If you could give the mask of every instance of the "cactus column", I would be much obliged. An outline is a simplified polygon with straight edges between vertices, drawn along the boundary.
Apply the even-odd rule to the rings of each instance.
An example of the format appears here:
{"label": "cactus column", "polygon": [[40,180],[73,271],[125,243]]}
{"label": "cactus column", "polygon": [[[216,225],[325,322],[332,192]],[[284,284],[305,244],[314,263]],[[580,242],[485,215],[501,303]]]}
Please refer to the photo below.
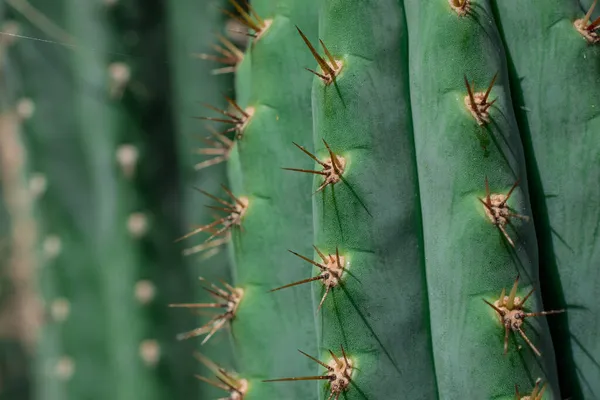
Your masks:
{"label": "cactus column", "polygon": [[[218,1],[209,5],[193,0],[178,0],[167,3],[171,50],[170,58],[173,69],[173,108],[176,120],[176,132],[179,150],[178,158],[184,194],[183,221],[186,230],[194,223],[206,224],[211,221],[213,210],[200,206],[199,202],[205,202],[206,198],[192,188],[197,187],[209,193],[219,193],[221,184],[227,184],[225,162],[211,165],[196,171],[194,165],[204,166],[213,158],[201,159],[196,153],[204,144],[196,139],[200,131],[203,137],[211,137],[204,124],[189,117],[201,114],[197,103],[203,102],[221,108],[227,105],[223,95],[233,97],[233,74],[211,74],[222,65],[208,60],[199,60],[191,54],[213,54],[212,45],[218,43],[217,31],[226,36],[225,27],[225,16],[219,10],[218,5],[226,6],[227,1]],[[231,274],[225,246],[210,248],[205,252],[195,251],[199,247],[204,248],[201,238],[199,246],[193,246],[186,242],[186,254],[191,253],[186,259],[190,272],[191,282],[205,298],[207,293],[201,289],[197,277],[201,276],[211,282],[217,282],[221,279],[230,282]],[[229,338],[223,334],[214,338],[209,345],[198,348],[201,353],[227,369],[234,367]],[[222,396],[222,390],[200,381],[201,398],[217,398]],[[172,302],[182,302],[187,303],[191,300],[182,293],[181,297],[169,299]],[[192,375],[185,375],[182,379],[190,379]],[[201,371],[199,364],[193,370]],[[201,375],[211,376],[204,371]],[[183,358],[191,355],[182,354]],[[214,130],[217,124],[212,123]],[[217,253],[211,256],[208,252]]]}
{"label": "cactus column", "polygon": [[158,399],[165,395],[154,368],[160,354],[154,335],[146,319],[148,308],[144,305],[152,299],[153,287],[140,281],[143,256],[140,240],[148,227],[148,219],[139,213],[139,200],[132,180],[139,170],[138,162],[143,153],[139,147],[128,145],[139,132],[122,99],[132,70],[109,53],[119,51],[117,30],[110,21],[110,9],[103,2],[85,2],[65,0],[49,3],[42,1],[34,3],[55,26],[61,25],[59,38],[52,35],[58,30],[39,30],[29,24],[23,34],[77,45],[77,50],[30,41],[19,41],[16,51],[24,84],[23,90],[35,106],[35,113],[26,126],[32,168],[44,177],[48,189],[39,201],[41,216],[40,237],[46,263],[39,276],[41,289],[47,306],[48,319],[39,338],[36,397],[42,399],[128,399],[135,398]]}
{"label": "cactus column", "polygon": [[293,141],[310,148],[312,127],[310,105],[311,76],[298,68],[310,64],[311,55],[305,51],[294,24],[301,26],[314,40],[317,25],[316,2],[292,0],[279,1],[259,0],[252,3],[256,18],[255,26],[259,29],[249,46],[236,78],[238,103],[252,113],[236,145],[228,168],[234,194],[248,199],[241,229],[233,233],[234,285],[245,291],[232,327],[233,338],[240,371],[251,383],[247,399],[286,398],[310,398],[316,392],[312,385],[267,385],[257,381],[282,375],[315,375],[318,366],[308,359],[298,360],[297,348],[311,354],[316,353],[313,311],[310,306],[310,286],[302,285],[293,289],[267,293],[271,289],[310,277],[309,265],[286,250],[309,256],[312,250],[311,176],[282,171],[283,167],[310,168],[311,160],[294,147]]}
{"label": "cactus column", "polygon": [[579,1],[543,1],[528,0],[519,3],[518,7],[508,2],[494,1],[496,14],[499,19],[509,56],[512,88],[515,95],[515,108],[525,147],[533,208],[540,248],[541,271],[545,305],[554,308],[568,307],[568,313],[550,322],[559,365],[562,398],[592,399],[600,397],[600,301],[600,253],[597,234],[600,215],[600,140],[600,38],[593,24],[599,13],[586,15],[592,2],[584,2],[589,7],[582,9]]}
{"label": "cactus column", "polygon": [[[529,391],[538,376],[550,383],[546,393],[555,398],[559,398],[553,348],[546,322],[541,318],[528,318],[522,330],[532,343],[531,347],[513,326],[506,328],[502,325],[510,322],[508,312],[519,312],[519,301],[509,294],[507,304],[503,296],[520,274],[520,300],[527,294],[526,289],[539,288],[537,246],[533,224],[522,219],[531,214],[523,151],[512,107],[505,59],[500,38],[493,20],[488,1],[435,0],[425,3],[415,0],[405,0],[411,50],[409,55],[412,105],[423,224],[423,231],[434,358],[440,396],[447,398],[514,398],[514,388],[517,383],[522,391]],[[543,308],[538,289],[527,301],[527,306],[536,312]],[[522,347],[519,352],[515,345],[515,341]],[[521,315],[514,322],[523,321]]]}
{"label": "cactus column", "polygon": [[340,387],[332,383],[321,390],[320,398],[371,399],[397,398],[401,387],[403,398],[430,399],[437,395],[431,348],[426,286],[421,245],[421,232],[412,131],[406,58],[408,52],[406,27],[401,6],[393,0],[375,2],[327,0],[321,6],[319,35],[328,51],[320,59],[319,76],[315,77],[313,87],[314,142],[318,157],[324,164],[316,169],[330,172],[323,176],[316,176],[313,191],[322,188],[314,197],[315,244],[323,253],[335,255],[338,279],[314,284],[316,304],[323,302],[318,320],[320,357],[324,362],[334,364],[330,351],[351,364],[350,384]]}

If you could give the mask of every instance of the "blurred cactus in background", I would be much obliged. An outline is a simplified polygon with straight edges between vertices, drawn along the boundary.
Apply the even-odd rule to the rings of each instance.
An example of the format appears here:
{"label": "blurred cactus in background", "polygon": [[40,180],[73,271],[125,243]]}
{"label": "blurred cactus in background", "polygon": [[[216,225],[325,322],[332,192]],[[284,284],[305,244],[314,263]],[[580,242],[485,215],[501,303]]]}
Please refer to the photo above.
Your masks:
{"label": "blurred cactus in background", "polygon": [[233,400],[528,399],[600,399],[600,260],[598,230],[600,203],[600,18],[596,0],[530,0],[519,2],[488,0],[139,0],[5,0],[0,5],[0,392],[3,399],[220,399]]}

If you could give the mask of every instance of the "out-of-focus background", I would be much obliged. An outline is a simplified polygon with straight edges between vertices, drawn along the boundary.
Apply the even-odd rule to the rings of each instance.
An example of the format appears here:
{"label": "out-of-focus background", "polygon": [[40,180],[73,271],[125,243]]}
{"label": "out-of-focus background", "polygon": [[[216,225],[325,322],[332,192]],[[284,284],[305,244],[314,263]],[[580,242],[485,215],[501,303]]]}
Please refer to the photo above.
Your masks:
{"label": "out-of-focus background", "polygon": [[[147,400],[216,398],[219,394],[193,376],[205,372],[193,353],[200,348],[200,340],[177,341],[176,334],[200,327],[199,315],[182,308],[168,308],[168,304],[207,301],[197,278],[228,279],[227,255],[221,246],[183,256],[184,250],[202,243],[206,237],[196,237],[178,243],[174,240],[212,217],[205,200],[193,187],[215,193],[226,180],[222,164],[199,170],[194,166],[208,159],[196,153],[208,133],[205,122],[194,118],[206,114],[200,103],[224,107],[223,95],[233,96],[232,77],[222,65],[199,54],[211,54],[219,33],[243,47],[245,37],[221,9],[229,7],[224,0],[0,0],[0,253],[0,399],[27,400],[143,399]],[[219,354],[219,360],[231,360],[227,334],[218,334],[201,351],[208,356]]]}

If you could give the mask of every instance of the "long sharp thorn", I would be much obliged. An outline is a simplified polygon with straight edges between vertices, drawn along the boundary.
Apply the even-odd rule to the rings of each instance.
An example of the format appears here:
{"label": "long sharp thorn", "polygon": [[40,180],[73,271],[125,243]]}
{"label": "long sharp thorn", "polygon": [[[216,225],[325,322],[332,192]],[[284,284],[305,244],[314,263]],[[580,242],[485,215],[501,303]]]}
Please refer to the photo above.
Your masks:
{"label": "long sharp thorn", "polygon": [[597,0],[595,0],[592,4],[590,8],[584,17],[582,22],[583,22],[582,26],[587,29],[588,23],[591,17],[597,3]]}
{"label": "long sharp thorn", "polygon": [[222,218],[222,219],[215,221],[211,224],[202,226],[177,239],[176,238],[175,243],[179,242],[199,233],[212,228],[218,225],[226,220],[226,218]]}
{"label": "long sharp thorn", "polygon": [[177,308],[222,308],[227,307],[227,305],[216,303],[182,303],[178,304],[169,304],[168,307]]}
{"label": "long sharp thorn", "polygon": [[557,310],[545,311],[529,313],[525,313],[525,317],[533,317],[544,316],[548,315],[557,314],[565,312],[564,308],[560,310]]}
{"label": "long sharp thorn", "polygon": [[228,189],[225,185],[221,184],[222,189],[239,205],[242,207],[245,207],[245,204],[240,200],[232,193],[230,189]]}
{"label": "long sharp thorn", "polygon": [[339,252],[339,250],[337,246],[336,247],[336,261],[339,268],[343,268],[340,257]]}
{"label": "long sharp thorn", "polygon": [[471,105],[472,109],[474,110],[477,115],[479,115],[479,110],[476,102],[475,101],[474,95],[466,75],[464,75],[464,82],[466,86]]}
{"label": "long sharp thorn", "polygon": [[314,155],[307,150],[306,149],[306,148],[294,142],[292,142],[293,144],[307,155],[312,159],[319,164],[324,167],[328,166],[320,160]]}
{"label": "long sharp thorn", "polygon": [[520,334],[522,337],[534,352],[539,358],[541,355],[541,353],[539,351],[533,344],[525,334],[519,327],[517,330]]}
{"label": "long sharp thorn", "polygon": [[520,179],[518,179],[512,186],[505,198],[500,204],[501,207],[504,206],[511,196],[513,192],[518,185],[520,181]]}
{"label": "long sharp thorn", "polygon": [[203,376],[199,375],[194,375],[195,377],[196,378],[200,380],[213,386],[226,391],[228,390],[227,386],[223,385],[218,382],[213,381]]}
{"label": "long sharp thorn", "polygon": [[328,263],[328,261],[325,255],[314,245],[313,246],[313,247],[319,256],[323,261],[324,263]]}
{"label": "long sharp thorn", "polygon": [[347,366],[349,363],[345,350],[343,346],[344,345],[340,345],[341,350],[344,360],[346,363]]}
{"label": "long sharp thorn", "polygon": [[328,351],[338,366],[339,367],[343,366],[343,364],[339,358],[330,350],[328,350]]}
{"label": "long sharp thorn", "polygon": [[506,239],[513,248],[515,247],[513,240],[511,239],[506,230],[502,225],[498,224],[498,227]]}
{"label": "long sharp thorn", "polygon": [[314,74],[323,80],[327,82],[331,80],[330,79],[329,77],[324,75],[317,72],[312,69],[305,67],[305,69]]}
{"label": "long sharp thorn", "polygon": [[228,112],[224,110],[222,110],[218,108],[206,103],[202,103],[203,106],[221,114],[229,117],[238,122],[238,123],[242,121],[239,117]]}
{"label": "long sharp thorn", "polygon": [[246,112],[232,99],[226,96],[224,96],[224,97],[228,103],[243,115],[247,118],[248,118],[251,116]]}
{"label": "long sharp thorn", "polygon": [[224,36],[220,35],[219,36],[219,40],[226,46],[229,51],[233,53],[236,58],[241,60],[244,56],[244,53],[240,51],[240,49]]}
{"label": "long sharp thorn", "polygon": [[328,144],[323,138],[322,140],[326,147],[332,161],[332,165],[334,169],[337,174],[341,174],[338,168],[341,168],[341,164],[339,160]]}
{"label": "long sharp thorn", "polygon": [[313,277],[296,282],[279,287],[268,291],[269,292],[274,292],[283,289],[311,282],[323,279],[324,278],[320,275]]}
{"label": "long sharp thorn", "polygon": [[515,398],[516,400],[520,400],[521,398],[519,391],[518,386],[519,385],[515,384],[515,392],[516,396]]}
{"label": "long sharp thorn", "polygon": [[276,379],[264,380],[261,382],[274,382],[291,381],[295,381],[316,380],[331,380],[330,376],[326,376],[318,375],[320,376],[300,377],[282,378]]}
{"label": "long sharp thorn", "polygon": [[250,12],[254,17],[257,21],[260,26],[263,27],[265,26],[265,22],[264,21],[255,11],[251,4],[246,0],[244,0],[244,2]]}
{"label": "long sharp thorn", "polygon": [[523,299],[521,302],[521,306],[523,306],[525,303],[534,292],[535,290],[535,288],[533,288]]}
{"label": "long sharp thorn", "polygon": [[483,99],[482,103],[485,104],[487,101],[489,95],[494,85],[498,75],[498,72],[496,72],[496,73],[492,79],[488,88],[483,97]]}
{"label": "long sharp thorn", "polygon": [[487,204],[490,208],[491,211],[492,202],[491,204],[491,196],[490,192],[489,183],[487,176],[485,178],[486,202]]}
{"label": "long sharp thorn", "polygon": [[595,30],[599,27],[600,27],[600,17],[599,17],[593,21],[586,29],[590,32],[594,31]]}
{"label": "long sharp thorn", "polygon": [[208,197],[216,201],[221,204],[231,208],[232,208],[236,207],[234,205],[211,194],[197,187],[194,187],[196,190]]}
{"label": "long sharp thorn", "polygon": [[317,311],[318,313],[322,307],[322,306],[328,295],[331,288],[332,287],[328,286],[327,285],[326,290],[318,306]]}
{"label": "long sharp thorn", "polygon": [[323,58],[321,57],[313,46],[308,39],[300,29],[297,25],[296,27],[297,31],[298,31],[306,45],[307,45],[313,56],[323,71],[327,72],[330,76],[334,76],[336,74],[335,73]]}
{"label": "long sharp thorn", "polygon": [[333,371],[334,369],[334,368],[326,364],[314,357],[298,349],[299,352],[307,357],[313,361],[319,364],[325,368],[330,371]]}
{"label": "long sharp thorn", "polygon": [[209,333],[202,341],[201,344],[202,345],[206,344],[211,337],[223,327],[228,320],[229,319],[221,318],[218,323],[215,324]]}
{"label": "long sharp thorn", "polygon": [[306,261],[312,264],[318,268],[323,271],[327,269],[326,266],[316,262],[316,261],[310,259],[293,251],[288,249],[289,252]]}
{"label": "long sharp thorn", "polygon": [[336,61],[332,55],[329,51],[324,43],[320,38],[319,41],[324,50],[324,51],[330,62],[334,67],[336,69],[340,68],[339,67]]}
{"label": "long sharp thorn", "polygon": [[217,122],[225,123],[235,125],[239,124],[238,123],[238,121],[222,119],[221,118],[205,117],[193,117],[196,119],[212,121]]}
{"label": "long sharp thorn", "polygon": [[493,304],[486,300],[487,299],[482,299],[485,303],[494,309],[499,315],[503,316],[504,314],[504,312]]}
{"label": "long sharp thorn", "polygon": [[229,1],[236,9],[238,11],[245,22],[244,26],[245,25],[251,28],[256,32],[260,32],[261,28],[260,26],[255,23],[250,15],[234,0],[229,0]]}
{"label": "long sharp thorn", "polygon": [[282,168],[282,169],[290,171],[301,172],[314,174],[323,175],[327,175],[327,173],[321,171],[311,170],[302,169],[296,168],[289,168],[285,167],[287,168]]}

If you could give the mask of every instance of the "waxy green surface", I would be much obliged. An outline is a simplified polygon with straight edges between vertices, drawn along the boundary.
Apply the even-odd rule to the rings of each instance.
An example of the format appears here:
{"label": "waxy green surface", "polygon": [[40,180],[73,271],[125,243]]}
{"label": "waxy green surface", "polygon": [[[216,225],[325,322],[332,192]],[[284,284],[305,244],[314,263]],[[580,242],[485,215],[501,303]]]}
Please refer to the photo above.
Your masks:
{"label": "waxy green surface", "polygon": [[[508,55],[511,84],[515,97],[515,109],[524,144],[532,197],[533,213],[540,242],[540,262],[544,303],[547,308],[566,308],[568,312],[549,321],[557,356],[562,398],[593,399],[600,397],[600,301],[600,250],[598,246],[598,223],[600,216],[600,143],[600,43],[590,45],[574,27],[573,23],[584,16],[592,2],[550,0],[546,1],[527,0],[520,3],[518,8],[508,2],[494,1],[494,12],[499,21]],[[597,9],[591,20],[599,16]]]}
{"label": "waxy green surface", "polygon": [[228,168],[231,184],[235,195],[249,197],[249,205],[240,230],[233,231],[234,284],[246,292],[231,327],[239,374],[251,382],[246,399],[287,398],[310,398],[315,392],[315,386],[307,382],[264,383],[260,380],[299,376],[316,375],[318,365],[298,353],[296,348],[316,355],[316,338],[313,312],[310,306],[311,296],[310,284],[270,293],[269,290],[310,277],[311,265],[289,253],[288,249],[310,256],[313,237],[311,201],[312,175],[283,171],[283,167],[311,168],[311,160],[299,151],[292,142],[309,145],[312,137],[312,123],[310,103],[311,76],[298,71],[301,65],[310,65],[311,55],[307,53],[294,25],[299,24],[312,39],[316,38],[317,18],[315,3],[311,1],[254,1],[252,5],[258,15],[271,24],[248,48],[236,78],[236,90],[240,107],[255,107],[254,114],[235,147]]}
{"label": "waxy green surface", "polygon": [[[322,359],[330,361],[329,349],[341,357],[341,345],[356,368],[353,372],[353,383],[343,397],[347,399],[374,399],[397,398],[401,387],[402,398],[427,399],[436,398],[436,384],[431,346],[423,255],[421,241],[421,226],[410,108],[407,64],[408,42],[402,9],[396,1],[365,2],[328,0],[322,5],[319,36],[336,59],[342,61],[343,67],[334,84],[327,86],[317,77],[313,85],[314,143],[321,161],[329,157],[322,140],[327,141],[334,153],[346,159],[344,180],[326,188],[314,197],[315,244],[324,253],[335,254],[336,246],[347,261],[342,285],[330,291],[319,314],[319,343]],[[323,284],[314,283],[314,309],[324,293]],[[316,176],[313,191],[322,184],[323,178]],[[321,389],[321,398],[328,399],[329,389]]]}
{"label": "waxy green surface", "polygon": [[[506,193],[518,178],[521,182],[507,203],[521,215],[531,216],[523,151],[512,107],[504,51],[487,1],[473,2],[469,15],[459,17],[445,0],[424,3],[414,0],[406,0],[409,35],[411,95],[424,236],[424,242],[433,348],[439,395],[446,398],[490,398],[514,396],[514,387],[530,388],[538,376],[549,382],[548,397],[559,398],[553,349],[545,318],[529,318],[524,330],[543,355],[538,359],[520,337],[509,342],[509,353],[503,356],[504,330],[495,311],[481,300],[495,301],[504,286],[508,291],[519,273],[521,277],[520,294],[524,295],[531,286],[538,289],[527,304],[534,312],[542,309],[538,276],[537,246],[533,223],[516,220],[507,229],[516,244],[516,249],[511,248],[498,229],[490,223],[478,198],[485,197],[485,177],[489,179],[492,193]],[[477,91],[485,91],[497,71],[499,75],[489,100],[498,99],[491,109],[491,123],[484,128],[480,128],[463,103],[467,92],[463,78],[465,74]],[[488,137],[486,151],[482,147],[482,134]]]}

